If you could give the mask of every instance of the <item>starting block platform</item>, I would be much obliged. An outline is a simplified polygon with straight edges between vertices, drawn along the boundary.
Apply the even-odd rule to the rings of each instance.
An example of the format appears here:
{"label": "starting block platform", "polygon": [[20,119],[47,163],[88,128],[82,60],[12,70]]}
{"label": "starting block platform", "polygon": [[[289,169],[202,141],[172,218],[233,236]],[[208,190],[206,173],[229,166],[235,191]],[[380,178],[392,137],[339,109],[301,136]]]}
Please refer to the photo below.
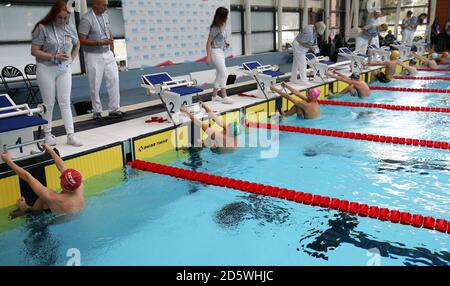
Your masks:
{"label": "starting block platform", "polygon": [[[31,110],[27,104],[16,105],[6,93],[0,96],[0,145],[3,152],[9,151],[11,154],[14,161],[29,159],[43,154],[44,153],[39,145],[43,143],[44,139],[35,140],[33,130],[35,127],[39,127],[48,123],[49,122],[34,114],[43,114],[45,111],[45,107],[41,105]],[[4,163],[3,162],[0,158],[0,163]]]}
{"label": "starting block platform", "polygon": [[419,42],[413,42],[413,47],[414,45],[417,49],[417,54],[422,55],[426,54],[427,53],[427,49],[428,45],[427,43],[422,41],[417,41]]}
{"label": "starting block platform", "polygon": [[157,94],[165,106],[168,115],[174,125],[181,123],[180,112],[180,108],[183,106],[192,106],[192,94],[198,94],[204,90],[196,86],[196,80],[188,80],[184,79],[176,80],[167,73],[163,73],[159,73],[144,75],[142,77],[142,82],[141,86],[147,89],[147,94],[152,95]]}
{"label": "starting block platform", "polygon": [[368,48],[369,55],[369,59],[370,57],[371,61],[385,61],[389,60],[391,52],[388,47],[381,47],[379,48],[374,45],[369,45],[369,50]]}
{"label": "starting block platform", "polygon": [[268,99],[275,96],[270,89],[270,87],[276,84],[276,80],[281,76],[286,75],[283,73],[278,71],[279,67],[275,65],[263,65],[257,61],[250,62],[245,62],[242,66],[242,70],[248,75],[253,76],[257,83],[257,89],[255,94],[250,94],[255,96],[258,98],[263,98]]}
{"label": "starting block platform", "polygon": [[327,78],[326,73],[329,69],[345,69],[352,62],[348,61],[345,61],[337,63],[335,62],[329,61],[329,58],[325,57],[318,57],[313,53],[307,53],[306,56],[306,60],[308,65],[310,66],[314,73],[314,81],[326,83],[327,81],[324,79]]}
{"label": "starting block platform", "polygon": [[351,68],[351,72],[360,72],[358,73],[364,72],[365,68],[364,69],[364,64],[368,62],[368,56],[360,54],[357,54],[352,51],[348,48],[344,47],[339,49],[339,56],[341,56],[349,60]]}
{"label": "starting block platform", "polygon": [[410,57],[411,51],[411,46],[407,46],[402,44],[401,42],[397,41],[395,43],[390,46],[396,49],[400,52],[400,60],[406,60]]}

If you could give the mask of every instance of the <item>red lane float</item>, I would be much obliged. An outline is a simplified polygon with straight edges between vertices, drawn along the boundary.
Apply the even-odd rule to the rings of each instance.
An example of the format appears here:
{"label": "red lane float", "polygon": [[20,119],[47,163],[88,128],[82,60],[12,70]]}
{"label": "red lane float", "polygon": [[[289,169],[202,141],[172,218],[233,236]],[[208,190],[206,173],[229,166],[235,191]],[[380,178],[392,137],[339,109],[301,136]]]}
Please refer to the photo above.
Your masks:
{"label": "red lane float", "polygon": [[359,102],[334,101],[322,100],[318,100],[319,104],[326,105],[353,107],[375,108],[393,110],[410,111],[433,112],[450,113],[450,108],[429,107],[409,106],[394,105],[386,104],[367,103]]}
{"label": "red lane float", "polygon": [[409,80],[437,80],[450,81],[450,77],[429,76],[395,76],[392,78],[396,79]]}
{"label": "red lane float", "polygon": [[392,210],[355,202],[308,193],[246,181],[234,179],[186,169],[137,160],[128,164],[133,168],[141,170],[170,176],[211,185],[229,188],[255,194],[274,197],[312,206],[336,210],[383,221],[389,221],[393,223],[400,223],[404,225],[410,225],[419,228],[423,227],[445,233],[450,233],[450,223],[444,219],[436,219],[430,216],[426,217],[420,214],[412,214],[408,212],[401,212],[397,210]]}
{"label": "red lane float", "polygon": [[416,70],[420,71],[424,71],[439,72],[450,72],[450,69],[446,68],[419,68]]}
{"label": "red lane float", "polygon": [[377,86],[370,86],[370,89],[373,90],[395,91],[404,92],[417,92],[436,93],[450,93],[450,89],[444,89],[424,88],[409,88],[397,87]]}
{"label": "red lane float", "polygon": [[416,146],[430,148],[450,150],[450,143],[438,141],[407,138],[380,135],[359,133],[355,132],[351,132],[332,130],[292,126],[280,125],[262,123],[248,122],[247,127],[257,128],[272,129],[288,132],[307,134],[314,135],[335,137],[358,140],[370,141],[389,144],[394,144]]}

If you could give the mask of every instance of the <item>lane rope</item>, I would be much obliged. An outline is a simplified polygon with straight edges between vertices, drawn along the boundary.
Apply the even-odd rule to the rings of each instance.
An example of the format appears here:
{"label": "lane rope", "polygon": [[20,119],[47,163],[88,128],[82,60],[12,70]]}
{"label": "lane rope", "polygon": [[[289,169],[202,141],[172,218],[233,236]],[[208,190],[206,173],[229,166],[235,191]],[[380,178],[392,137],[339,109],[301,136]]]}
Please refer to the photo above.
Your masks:
{"label": "lane rope", "polygon": [[273,129],[288,132],[307,134],[313,135],[335,137],[356,140],[370,141],[388,144],[404,145],[438,149],[450,150],[450,142],[445,142],[430,140],[417,139],[398,137],[370,134],[332,130],[325,129],[311,128],[299,127],[295,126],[277,125],[273,124],[249,122],[246,127],[256,128]]}
{"label": "lane rope", "polygon": [[318,103],[322,105],[344,106],[349,107],[355,107],[374,108],[385,109],[389,110],[412,111],[429,112],[450,113],[450,108],[430,107],[410,106],[383,104],[372,103],[356,102],[336,101],[322,100],[318,100]]}
{"label": "lane rope", "polygon": [[406,92],[415,92],[434,93],[450,93],[450,89],[445,89],[425,88],[414,88],[398,87],[378,86],[370,86],[370,89],[373,90],[393,91]]}
{"label": "lane rope", "polygon": [[226,188],[238,190],[250,193],[284,199],[302,204],[334,210],[379,220],[413,226],[417,228],[426,228],[432,230],[436,230],[443,233],[450,233],[450,223],[444,219],[437,219],[431,216],[426,216],[419,214],[413,214],[409,212],[404,212],[376,206],[370,206],[366,204],[324,196],[296,191],[283,188],[230,178],[210,174],[191,170],[138,160],[127,163],[134,169],[161,174],[183,179]]}
{"label": "lane rope", "polygon": [[446,68],[419,68],[416,70],[420,71],[424,71],[439,72],[450,72],[450,69]]}
{"label": "lane rope", "polygon": [[431,76],[395,76],[392,78],[396,79],[409,80],[435,80],[450,81],[450,77]]}

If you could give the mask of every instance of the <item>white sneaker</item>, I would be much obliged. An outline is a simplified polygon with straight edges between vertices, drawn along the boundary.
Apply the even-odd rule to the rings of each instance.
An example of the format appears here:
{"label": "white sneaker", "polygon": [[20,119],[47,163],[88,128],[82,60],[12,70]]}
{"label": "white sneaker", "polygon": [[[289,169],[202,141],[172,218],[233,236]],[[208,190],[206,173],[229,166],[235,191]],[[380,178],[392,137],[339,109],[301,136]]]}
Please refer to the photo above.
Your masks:
{"label": "white sneaker", "polygon": [[69,134],[67,137],[67,144],[70,145],[77,147],[79,147],[83,145],[76,137],[75,134]]}
{"label": "white sneaker", "polygon": [[222,103],[225,104],[231,104],[234,102],[228,97],[226,97],[222,99]]}
{"label": "white sneaker", "polygon": [[54,135],[50,133],[45,133],[44,136],[45,143],[50,145],[51,146],[56,146],[57,142],[56,143],[56,139]]}
{"label": "white sneaker", "polygon": [[222,100],[222,98],[218,96],[213,96],[212,99],[213,102],[221,102]]}

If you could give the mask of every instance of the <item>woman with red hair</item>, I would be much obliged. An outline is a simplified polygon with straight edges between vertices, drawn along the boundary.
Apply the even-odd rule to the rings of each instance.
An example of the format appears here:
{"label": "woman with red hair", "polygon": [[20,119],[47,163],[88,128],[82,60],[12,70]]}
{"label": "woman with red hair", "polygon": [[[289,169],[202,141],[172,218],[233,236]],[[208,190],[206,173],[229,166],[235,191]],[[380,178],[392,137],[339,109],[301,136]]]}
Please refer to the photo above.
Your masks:
{"label": "woman with red hair", "polygon": [[83,144],[74,136],[74,127],[70,100],[72,81],[71,64],[78,55],[80,46],[76,30],[69,25],[70,14],[66,2],[62,0],[58,0],[53,6],[48,14],[36,24],[32,32],[32,43],[31,54],[36,57],[37,70],[36,75],[37,80],[46,110],[43,118],[49,122],[44,127],[44,134],[45,142],[51,145],[56,145],[55,136],[51,134],[53,109],[55,102],[55,98],[57,98],[67,135],[67,144],[75,146],[80,146]]}

